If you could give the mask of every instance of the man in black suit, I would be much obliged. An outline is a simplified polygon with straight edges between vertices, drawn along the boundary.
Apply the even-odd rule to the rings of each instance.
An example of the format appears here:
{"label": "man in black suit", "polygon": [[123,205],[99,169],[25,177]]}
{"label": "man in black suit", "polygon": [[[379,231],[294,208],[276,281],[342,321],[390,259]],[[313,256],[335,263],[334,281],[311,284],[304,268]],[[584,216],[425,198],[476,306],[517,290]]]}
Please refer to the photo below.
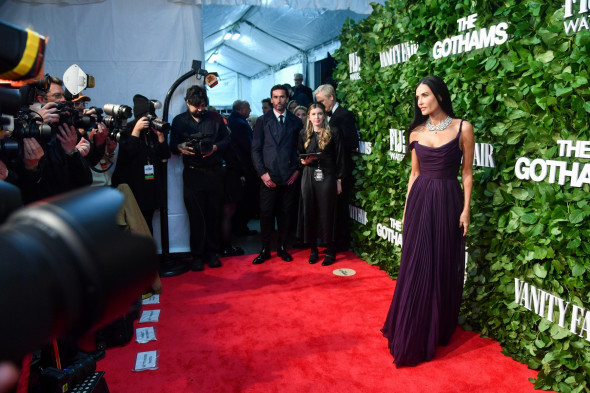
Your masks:
{"label": "man in black suit", "polygon": [[244,196],[238,201],[236,211],[233,218],[232,230],[234,234],[241,235],[254,235],[258,231],[250,230],[247,225],[249,219],[255,216],[251,213],[257,211],[260,181],[253,167],[252,160],[251,150],[253,135],[253,131],[247,120],[251,112],[249,101],[240,100],[236,100],[233,104],[232,112],[228,119],[228,126],[231,132],[230,143],[230,148],[235,157],[239,165],[240,175],[242,178]]}
{"label": "man in black suit", "polygon": [[285,247],[288,235],[293,211],[299,190],[296,181],[299,176],[299,162],[297,154],[297,141],[299,133],[303,126],[301,120],[286,109],[289,98],[287,90],[284,85],[274,85],[271,90],[271,101],[273,105],[273,110],[266,112],[256,123],[252,144],[252,160],[256,171],[262,182],[260,189],[260,221],[262,236],[262,249],[259,255],[253,260],[253,264],[260,264],[270,258],[270,246],[275,216],[275,208],[278,204],[277,214],[278,228],[278,245],[277,256],[288,262],[292,261],[292,257],[287,251]]}
{"label": "man in black suit", "polygon": [[335,244],[337,252],[347,251],[350,247],[349,212],[349,202],[351,195],[354,182],[352,175],[354,164],[352,160],[352,155],[358,151],[359,145],[359,138],[355,121],[353,114],[338,104],[336,99],[336,95],[333,85],[325,84],[319,86],[314,92],[317,102],[321,103],[325,106],[328,116],[330,127],[336,127],[340,132],[344,141],[344,152],[347,174],[342,180],[342,193],[337,196],[337,209],[335,219]]}
{"label": "man in black suit", "polygon": [[297,101],[301,105],[307,107],[313,102],[313,97],[311,88],[307,87],[308,86],[303,85],[303,75],[300,73],[296,73],[294,76],[295,87],[293,89],[294,94],[293,99]]}

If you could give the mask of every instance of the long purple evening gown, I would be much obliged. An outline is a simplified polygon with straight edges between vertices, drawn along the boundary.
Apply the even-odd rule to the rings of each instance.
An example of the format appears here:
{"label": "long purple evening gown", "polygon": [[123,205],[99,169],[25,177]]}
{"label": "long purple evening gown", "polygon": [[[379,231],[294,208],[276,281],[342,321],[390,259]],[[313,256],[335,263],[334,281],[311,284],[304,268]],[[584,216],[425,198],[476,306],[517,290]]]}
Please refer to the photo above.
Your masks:
{"label": "long purple evening gown", "polygon": [[407,199],[403,236],[403,242],[400,268],[393,298],[382,332],[387,339],[396,367],[411,366],[433,358],[437,345],[447,345],[457,325],[462,292],[464,272],[464,238],[459,223],[464,201],[462,189],[457,178],[462,157],[459,142],[463,121],[458,133],[453,140],[439,147],[424,146],[415,141],[408,148],[416,150],[421,173],[414,182]]}

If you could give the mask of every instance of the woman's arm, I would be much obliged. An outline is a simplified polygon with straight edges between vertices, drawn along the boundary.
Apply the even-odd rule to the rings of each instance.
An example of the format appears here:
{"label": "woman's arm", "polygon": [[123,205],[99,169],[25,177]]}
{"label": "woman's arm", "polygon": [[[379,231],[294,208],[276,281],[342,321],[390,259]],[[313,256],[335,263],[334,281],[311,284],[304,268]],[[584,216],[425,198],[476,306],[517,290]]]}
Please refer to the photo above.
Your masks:
{"label": "woman's arm", "polygon": [[[408,196],[410,192],[412,186],[417,177],[420,175],[420,170],[418,158],[414,148],[411,148],[411,170],[408,182],[406,197],[406,201],[404,205],[404,211],[402,221],[403,226],[405,219],[406,208]],[[409,143],[415,142],[417,139],[415,132],[410,132]]]}
{"label": "woman's arm", "polygon": [[473,179],[473,174],[472,167],[474,156],[474,150],[475,146],[473,126],[470,123],[465,121],[463,125],[460,144],[463,152],[462,177],[463,190],[464,194],[464,206],[460,217],[459,226],[463,228],[463,236],[466,235],[470,222],[470,203],[472,191]]}

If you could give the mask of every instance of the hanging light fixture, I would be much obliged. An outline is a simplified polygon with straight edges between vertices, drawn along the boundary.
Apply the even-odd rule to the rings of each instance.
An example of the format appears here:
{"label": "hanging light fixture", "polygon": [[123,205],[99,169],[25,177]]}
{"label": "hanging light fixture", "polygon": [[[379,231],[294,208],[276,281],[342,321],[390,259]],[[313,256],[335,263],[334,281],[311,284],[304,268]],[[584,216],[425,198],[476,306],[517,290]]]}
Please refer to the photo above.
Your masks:
{"label": "hanging light fixture", "polygon": [[223,38],[227,41],[228,40],[235,40],[239,39],[240,35],[240,33],[236,26],[237,25],[232,25],[230,29],[226,32]]}

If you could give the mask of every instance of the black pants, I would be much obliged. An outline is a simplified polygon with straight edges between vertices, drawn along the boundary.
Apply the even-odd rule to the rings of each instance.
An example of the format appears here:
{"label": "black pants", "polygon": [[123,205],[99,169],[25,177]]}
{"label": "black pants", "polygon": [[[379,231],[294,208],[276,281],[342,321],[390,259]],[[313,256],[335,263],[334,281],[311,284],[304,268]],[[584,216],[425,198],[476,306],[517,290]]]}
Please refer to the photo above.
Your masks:
{"label": "black pants", "polygon": [[220,235],[221,205],[224,199],[223,168],[216,168],[204,170],[198,169],[185,168],[183,172],[183,182],[184,200],[188,215],[190,224],[190,238],[191,252],[193,256],[211,257],[220,250]]}
{"label": "black pants", "polygon": [[296,182],[291,185],[278,185],[274,188],[270,188],[261,183],[260,190],[260,222],[263,248],[270,249],[275,216],[277,217],[278,231],[278,246],[284,246],[288,238],[294,209],[295,209],[297,196],[300,191],[297,185],[300,183]]}
{"label": "black pants", "polygon": [[337,196],[336,201],[335,230],[334,239],[335,237],[335,245],[338,250],[348,250],[350,247],[350,232],[349,219],[350,215],[349,208],[349,202],[352,194],[353,178],[351,177],[342,178],[342,193]]}

